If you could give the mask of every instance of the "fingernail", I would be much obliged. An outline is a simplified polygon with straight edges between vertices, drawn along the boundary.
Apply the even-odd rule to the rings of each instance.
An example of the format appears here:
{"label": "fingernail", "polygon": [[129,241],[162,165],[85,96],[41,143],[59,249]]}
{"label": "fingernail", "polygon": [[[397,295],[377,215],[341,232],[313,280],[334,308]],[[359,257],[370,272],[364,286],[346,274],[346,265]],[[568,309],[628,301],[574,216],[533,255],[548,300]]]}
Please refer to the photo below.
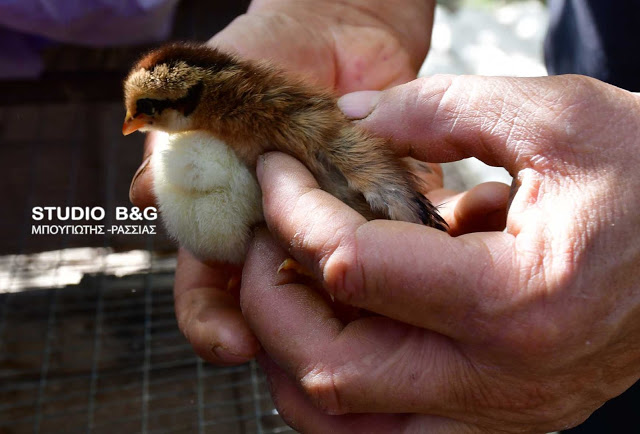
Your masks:
{"label": "fingernail", "polygon": [[256,174],[258,181],[261,185],[262,179],[264,167],[264,163],[265,163],[267,157],[266,154],[263,154],[258,157],[256,167]]}
{"label": "fingernail", "polygon": [[129,192],[129,198],[130,202],[134,203],[135,189],[135,185],[138,179],[146,170],[149,164],[152,155],[148,155],[143,161],[135,173],[131,182]]}
{"label": "fingernail", "polygon": [[217,345],[212,348],[212,352],[222,361],[226,363],[232,363],[236,364],[243,363],[252,359],[254,356],[234,354],[227,349],[219,345]]}
{"label": "fingernail", "polygon": [[344,95],[337,102],[339,108],[348,119],[355,120],[362,119],[368,116],[375,108],[380,98],[382,92],[378,91],[359,91]]}

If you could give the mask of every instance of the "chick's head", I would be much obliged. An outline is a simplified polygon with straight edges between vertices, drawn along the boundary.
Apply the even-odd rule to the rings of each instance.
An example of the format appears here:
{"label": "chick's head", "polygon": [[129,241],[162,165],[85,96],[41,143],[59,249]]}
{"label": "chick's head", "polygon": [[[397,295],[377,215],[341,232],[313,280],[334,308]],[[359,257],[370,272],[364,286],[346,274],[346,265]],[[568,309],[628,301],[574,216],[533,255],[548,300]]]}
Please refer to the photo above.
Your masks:
{"label": "chick's head", "polygon": [[158,63],[145,67],[139,63],[130,73],[124,84],[125,94],[125,105],[127,111],[123,128],[123,134],[127,135],[135,131],[159,130],[169,132],[185,131],[191,129],[193,123],[191,118],[197,107],[201,98],[204,86],[203,81],[204,69],[191,66],[183,61]]}
{"label": "chick's head", "polygon": [[[211,107],[211,101],[226,99],[229,93],[237,94],[238,80],[230,80],[231,76],[236,78],[243,69],[235,58],[216,49],[199,44],[173,43],[161,47],[142,57],[133,68],[124,83],[125,103],[127,114],[123,128],[123,133],[128,134],[134,131],[155,129],[168,132],[176,132],[197,129],[198,119],[209,117],[217,111]],[[210,102],[201,104],[205,100]]]}

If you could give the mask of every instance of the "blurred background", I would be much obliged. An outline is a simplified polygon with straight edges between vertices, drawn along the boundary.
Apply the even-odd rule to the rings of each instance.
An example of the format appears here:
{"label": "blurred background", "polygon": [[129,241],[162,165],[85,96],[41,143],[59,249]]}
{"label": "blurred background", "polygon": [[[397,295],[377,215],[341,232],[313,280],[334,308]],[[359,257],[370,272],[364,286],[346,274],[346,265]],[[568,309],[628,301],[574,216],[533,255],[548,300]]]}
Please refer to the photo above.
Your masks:
{"label": "blurred background", "polygon": [[[123,115],[121,83],[133,61],[143,52],[165,40],[206,40],[247,9],[249,1],[161,0],[128,0],[106,7],[100,2],[47,2],[30,1],[16,2],[0,0],[0,168],[3,174],[0,191],[5,203],[0,208],[0,433],[106,433],[115,430],[130,433],[271,433],[290,432],[273,408],[262,374],[254,363],[232,368],[212,368],[196,357],[176,326],[171,289],[175,264],[175,247],[155,221],[159,235],[33,235],[33,206],[102,207],[107,211],[104,225],[112,225],[115,207],[129,207],[128,192],[130,181],[141,160],[143,135],[121,136]],[[438,4],[431,51],[419,74],[443,73],[530,76],[546,75],[541,49],[548,21],[544,1],[442,0]],[[488,180],[511,181],[503,169],[490,168],[472,159],[444,166],[448,186],[462,190]],[[49,224],[69,224],[55,220]]]}

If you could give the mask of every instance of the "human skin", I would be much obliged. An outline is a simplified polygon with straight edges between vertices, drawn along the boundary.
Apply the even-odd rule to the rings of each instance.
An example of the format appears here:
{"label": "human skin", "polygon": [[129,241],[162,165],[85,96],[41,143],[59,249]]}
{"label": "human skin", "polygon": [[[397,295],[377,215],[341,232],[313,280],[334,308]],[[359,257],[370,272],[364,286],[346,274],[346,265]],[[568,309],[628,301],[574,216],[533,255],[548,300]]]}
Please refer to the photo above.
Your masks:
{"label": "human skin", "polygon": [[[265,350],[259,358],[268,375],[276,405],[287,422],[302,432],[454,432],[546,432],[576,426],[605,401],[623,392],[640,378],[640,185],[638,145],[640,134],[640,96],[585,77],[503,78],[437,76],[414,81],[375,95],[349,94],[340,101],[358,124],[378,135],[391,137],[397,153],[439,163],[474,156],[489,164],[505,167],[515,178],[505,231],[468,233],[453,237],[427,227],[392,221],[368,221],[320,189],[302,164],[284,154],[272,153],[262,156],[258,169],[268,230],[259,230],[244,267],[241,300],[242,312]],[[276,274],[279,263],[289,255],[314,272],[320,287],[338,300],[376,313],[348,323],[341,321],[317,290],[299,283],[296,276]]]}
{"label": "human skin", "polygon": [[[268,58],[284,68],[333,89],[339,94],[364,89],[382,89],[414,79],[428,49],[435,2],[430,0],[404,0],[397,2],[382,0],[317,1],[305,0],[260,0],[252,3],[247,13],[239,17],[209,42],[246,58],[259,59]],[[180,328],[199,355],[209,362],[220,364],[234,364],[246,362],[254,357],[260,346],[245,321],[239,307],[237,291],[227,291],[229,279],[240,277],[241,268],[227,265],[200,261],[182,248],[179,253],[174,290],[176,314]],[[434,165],[435,172],[428,181],[433,188],[428,197],[436,203],[448,202],[442,211],[453,232],[466,229],[491,228],[503,225],[507,192],[505,186],[494,183],[480,186],[460,196],[442,189],[441,171]],[[144,162],[135,174],[130,191],[131,201],[138,207],[155,206],[149,158],[154,146],[154,136],[150,134],[145,146]],[[452,216],[455,209],[458,217]]]}

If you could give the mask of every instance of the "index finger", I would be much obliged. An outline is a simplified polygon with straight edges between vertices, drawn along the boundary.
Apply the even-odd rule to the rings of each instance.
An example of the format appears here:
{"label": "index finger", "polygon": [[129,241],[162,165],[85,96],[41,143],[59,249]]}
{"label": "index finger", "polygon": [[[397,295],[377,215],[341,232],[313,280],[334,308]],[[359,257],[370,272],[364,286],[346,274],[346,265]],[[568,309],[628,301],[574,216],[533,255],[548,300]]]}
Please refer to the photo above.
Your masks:
{"label": "index finger", "polygon": [[367,221],[353,210],[329,194],[319,189],[317,183],[303,165],[285,154],[265,154],[258,173],[263,193],[263,206],[267,223],[271,231],[298,261],[315,271],[326,289],[339,300],[402,321],[458,338],[468,334],[469,311],[478,311],[491,300],[501,300],[495,293],[497,288],[503,288],[513,265],[511,261],[513,236],[501,233],[472,234],[455,238],[431,228],[398,221]]}
{"label": "index finger", "polygon": [[[581,102],[568,90],[581,84],[565,77],[520,78],[438,75],[418,79],[377,94],[355,93],[341,97],[339,104],[347,116],[357,121],[358,125],[377,135],[390,139],[399,155],[406,155],[428,162],[449,162],[473,156],[491,165],[504,167],[513,175],[529,163],[546,145],[564,142],[566,134],[563,126],[569,121],[567,107],[576,106]],[[550,120],[554,119],[562,128],[556,130]]]}

